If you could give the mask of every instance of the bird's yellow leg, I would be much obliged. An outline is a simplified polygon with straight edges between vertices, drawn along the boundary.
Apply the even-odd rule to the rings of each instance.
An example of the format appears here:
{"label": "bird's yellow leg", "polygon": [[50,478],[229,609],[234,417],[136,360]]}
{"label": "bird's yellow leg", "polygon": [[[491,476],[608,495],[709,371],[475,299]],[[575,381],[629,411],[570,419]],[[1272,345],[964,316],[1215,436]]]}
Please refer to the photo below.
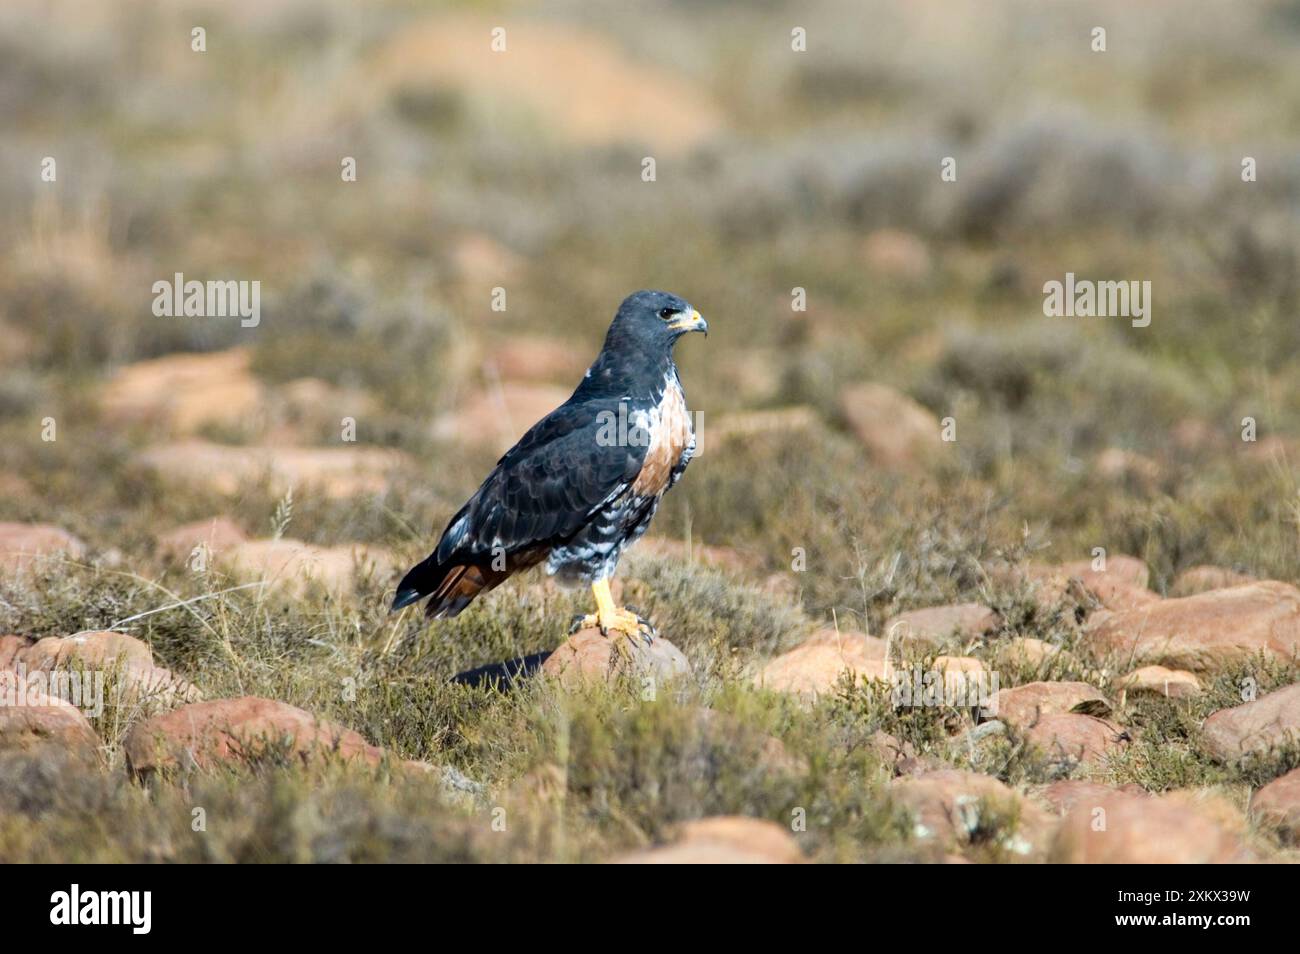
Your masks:
{"label": "bird's yellow leg", "polygon": [[612,596],[608,580],[599,580],[592,583],[592,591],[598,611],[576,621],[575,629],[597,627],[607,636],[612,632],[620,632],[632,636],[652,633],[652,629],[648,623],[629,610],[618,608]]}

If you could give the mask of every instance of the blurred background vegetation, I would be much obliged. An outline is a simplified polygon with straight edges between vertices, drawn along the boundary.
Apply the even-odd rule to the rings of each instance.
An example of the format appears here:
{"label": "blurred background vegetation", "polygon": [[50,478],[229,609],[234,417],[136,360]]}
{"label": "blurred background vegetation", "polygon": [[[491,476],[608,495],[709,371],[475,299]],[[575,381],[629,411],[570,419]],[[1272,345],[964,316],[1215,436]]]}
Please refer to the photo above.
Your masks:
{"label": "blurred background vegetation", "polygon": [[[289,535],[318,545],[367,544],[416,559],[504,447],[484,419],[516,435],[574,386],[623,295],[650,286],[681,293],[709,318],[710,338],[684,341],[677,354],[692,407],[702,413],[703,454],[660,510],[655,535],[730,550],[808,619],[876,631],[891,613],[948,599],[989,599],[988,561],[1081,558],[1097,546],[1145,558],[1160,592],[1181,568],[1208,562],[1294,583],[1297,518],[1300,188],[1300,2],[872,2],[436,3],[324,0],[87,3],[7,0],[0,16],[0,520],[55,522],[89,544],[85,584],[46,581],[46,599],[9,597],[3,627],[35,635],[105,624],[157,603],[157,593],[106,591],[105,568],[162,573],[156,534],[181,522],[229,514],[250,536],[267,536],[283,486],[257,479],[222,489],[143,465],[147,450],[185,440],[237,447],[339,447],[339,418],[355,417],[360,448],[398,451],[400,462],[373,493],[314,493],[310,479],[296,487]],[[114,410],[123,370],[166,355],[244,350],[253,402],[200,394],[186,419]],[[856,419],[849,388],[867,380],[892,387],[958,430],[931,458],[883,463],[861,433],[892,422]],[[405,622],[419,659],[443,646],[439,674],[555,644],[564,621],[524,634],[477,605],[449,638]],[[154,317],[152,284],[175,274],[262,282],[262,323]],[[1043,316],[1042,284],[1065,275],[1153,282],[1152,323]],[[302,639],[386,641],[385,575],[336,604],[314,599],[292,607]],[[181,669],[229,664],[195,648],[181,613],[145,623],[156,649]],[[269,668],[211,678],[326,706],[319,692]],[[259,623],[240,651],[311,655],[278,620]],[[430,736],[414,733],[397,747],[427,757]],[[941,182],[940,160],[957,159],[957,181]],[[789,573],[794,548],[807,552],[807,573]],[[1241,181],[1244,156],[1258,161],[1258,182]],[[1090,49],[1094,26],[1107,28],[1107,52]],[[1245,416],[1257,420],[1259,441],[1240,439]],[[168,384],[140,402],[169,408]],[[495,26],[506,28],[506,53],[490,51]],[[57,182],[40,179],[45,156],[57,159]],[[807,52],[791,51],[793,28],[806,29]],[[206,53],[191,50],[193,27],[206,29]],[[807,289],[807,311],[791,310],[793,288]],[[640,178],[644,156],[656,158],[656,182]],[[343,157],[356,158],[357,181],[340,177]],[[179,594],[202,588],[171,569]],[[404,733],[376,715],[371,734]],[[491,310],[494,287],[507,291],[506,311]],[[44,419],[57,421],[57,441],[41,440]]]}

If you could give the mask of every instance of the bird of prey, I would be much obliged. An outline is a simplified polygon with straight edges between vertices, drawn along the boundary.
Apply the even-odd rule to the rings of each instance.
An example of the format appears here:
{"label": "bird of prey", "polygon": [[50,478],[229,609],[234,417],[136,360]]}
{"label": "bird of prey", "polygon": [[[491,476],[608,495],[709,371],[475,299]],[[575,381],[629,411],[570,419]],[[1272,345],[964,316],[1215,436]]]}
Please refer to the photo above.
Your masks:
{"label": "bird of prey", "polygon": [[609,586],[622,550],[644,534],[665,492],[677,482],[696,451],[695,433],[673,357],[673,346],[684,333],[709,330],[700,313],[684,300],[667,292],[642,290],[623,300],[608,330],[602,350],[569,399],[532,427],[500,460],[468,502],[451,518],[432,554],[408,572],[397,588],[393,611],[430,596],[424,612],[431,618],[455,617],[480,594],[491,590],[515,573],[544,562],[546,571],[564,585],[590,584],[597,612],[575,620],[575,627],[598,626],[607,637],[611,632],[652,638],[654,627],[636,614],[615,604]]}

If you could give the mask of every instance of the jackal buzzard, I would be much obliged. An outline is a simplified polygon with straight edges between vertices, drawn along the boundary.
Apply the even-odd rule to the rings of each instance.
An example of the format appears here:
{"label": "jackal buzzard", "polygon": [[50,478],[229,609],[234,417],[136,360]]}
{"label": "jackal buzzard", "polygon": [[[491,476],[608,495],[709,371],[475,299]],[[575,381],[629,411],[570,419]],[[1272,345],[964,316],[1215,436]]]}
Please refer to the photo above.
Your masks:
{"label": "jackal buzzard", "polygon": [[454,617],[478,596],[520,571],[545,561],[546,570],[565,584],[590,583],[598,610],[580,623],[632,635],[653,632],[647,621],[614,604],[609,586],[622,550],[645,533],[664,493],[679,479],[695,452],[694,430],[672,354],[676,340],[689,331],[707,332],[707,323],[689,303],[663,291],[638,291],[622,301],[600,352],[571,397],[530,429],[501,460],[471,498],[451,519],[432,554],[405,574],[391,607],[395,610],[431,595],[425,613],[432,618]]}

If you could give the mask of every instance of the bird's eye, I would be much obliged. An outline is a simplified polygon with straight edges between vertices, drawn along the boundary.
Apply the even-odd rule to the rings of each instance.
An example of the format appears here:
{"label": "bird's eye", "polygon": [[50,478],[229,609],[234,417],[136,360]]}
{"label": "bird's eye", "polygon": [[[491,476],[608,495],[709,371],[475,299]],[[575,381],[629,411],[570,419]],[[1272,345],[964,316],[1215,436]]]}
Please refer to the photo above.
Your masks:
{"label": "bird's eye", "polygon": [[659,311],[659,317],[665,320],[670,319],[676,312],[671,308],[665,307]]}

